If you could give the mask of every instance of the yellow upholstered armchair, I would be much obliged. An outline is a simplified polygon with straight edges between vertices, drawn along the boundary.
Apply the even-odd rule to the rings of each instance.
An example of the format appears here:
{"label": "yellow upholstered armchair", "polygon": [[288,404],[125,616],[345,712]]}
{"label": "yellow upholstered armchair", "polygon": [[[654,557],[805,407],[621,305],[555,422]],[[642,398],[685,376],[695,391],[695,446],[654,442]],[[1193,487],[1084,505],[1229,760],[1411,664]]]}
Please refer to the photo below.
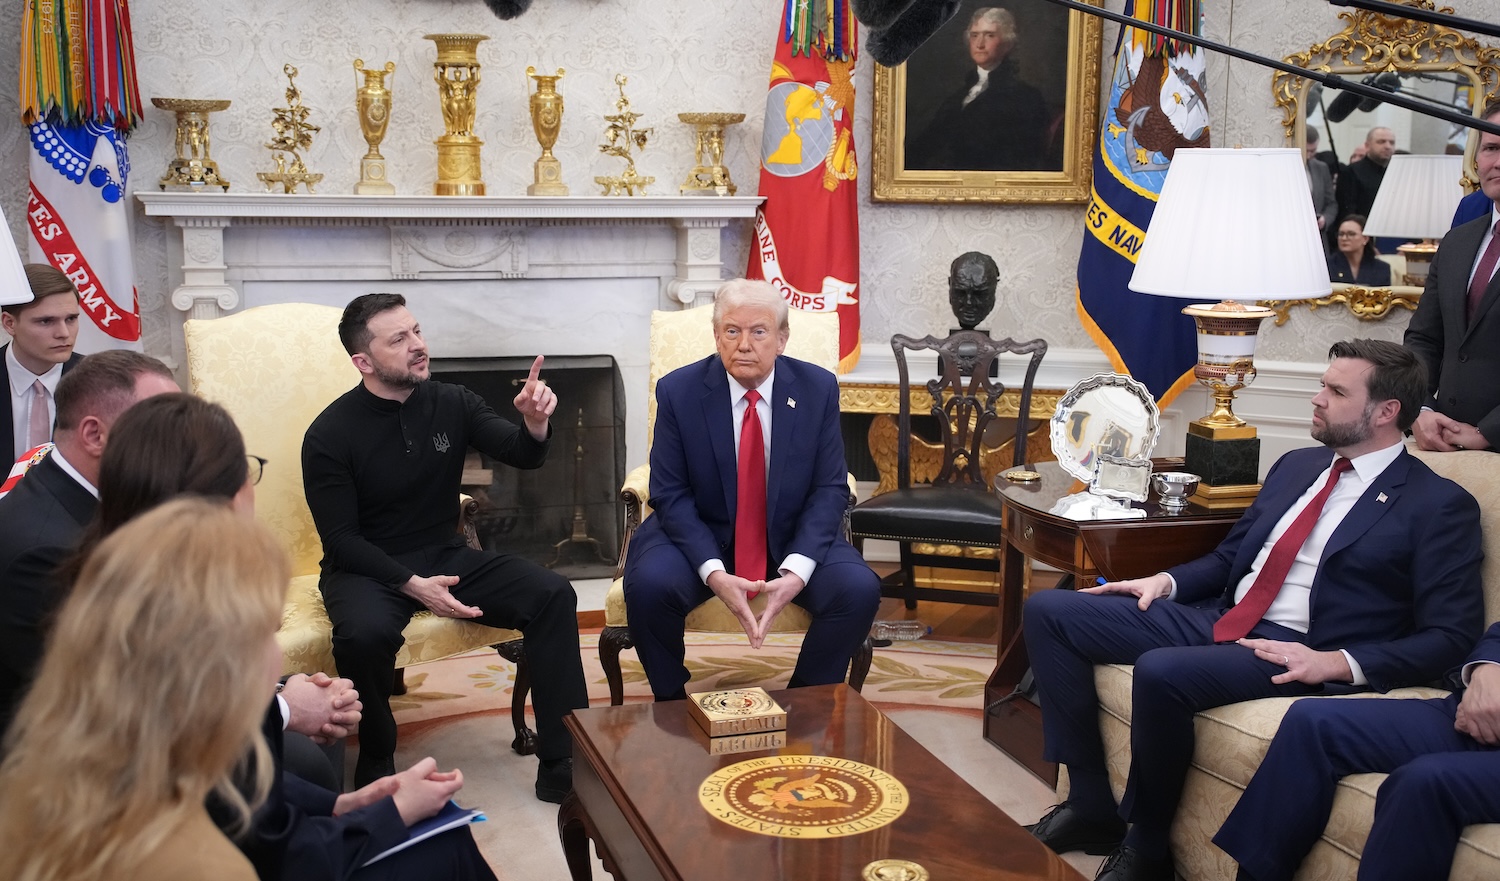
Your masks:
{"label": "yellow upholstered armchair", "polygon": [[[361,380],[337,338],[340,309],[308,303],[261,306],[220,319],[187,321],[184,326],[191,392],[226,407],[243,433],[248,450],[269,460],[256,497],[257,517],[276,534],[291,557],[293,573],[278,637],[284,656],[284,673],[334,671],[330,623],[318,587],[321,544],[304,496],[300,449],[307,426],[326,406]],[[398,676],[404,667],[490,646],[517,666],[512,712],[516,736],[511,747],[521,754],[534,753],[536,735],[525,726],[524,709],[529,683],[520,632],[491,628],[469,621],[441,618],[423,610],[416,614],[403,632],[405,642],[397,657]],[[472,546],[479,547],[469,520],[476,503],[469,499],[454,499],[463,507],[465,532]]]}
{"label": "yellow upholstered armchair", "polygon": [[[623,684],[619,658],[620,651],[632,647],[621,578],[632,535],[649,513],[649,463],[636,468],[627,475],[620,494],[626,506],[626,521],[616,576],[606,596],[605,623],[599,642],[599,656],[614,706],[623,703]],[[657,382],[669,372],[699,360],[716,350],[711,324],[712,306],[707,305],[687,310],[653,312],[650,331],[647,441],[649,446],[654,436]],[[833,370],[837,368],[839,340],[838,316],[834,313],[811,313],[793,309],[789,315],[790,335],[785,355]],[[686,620],[686,630],[738,633],[743,629],[722,601],[715,596],[691,611]],[[797,632],[807,630],[811,622],[809,614],[797,604],[788,604],[771,626],[774,632]],[[849,684],[857,690],[861,689],[873,658],[868,638],[851,660]],[[751,608],[758,613],[764,608],[764,596],[751,600]],[[849,478],[851,507],[853,500],[853,477]]]}

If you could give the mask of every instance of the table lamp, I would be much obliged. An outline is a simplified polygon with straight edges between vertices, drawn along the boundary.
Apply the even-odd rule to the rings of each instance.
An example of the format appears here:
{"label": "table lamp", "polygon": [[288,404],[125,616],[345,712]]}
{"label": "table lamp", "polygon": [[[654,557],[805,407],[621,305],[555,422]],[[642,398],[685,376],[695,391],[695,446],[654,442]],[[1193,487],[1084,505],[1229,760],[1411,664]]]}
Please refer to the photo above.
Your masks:
{"label": "table lamp", "polygon": [[1193,374],[1215,396],[1212,413],[1189,424],[1184,467],[1202,478],[1194,499],[1211,507],[1241,505],[1258,492],[1259,444],[1255,429],[1232,412],[1233,394],[1255,379],[1254,349],[1260,322],[1275,313],[1253,303],[1265,299],[1303,299],[1329,295],[1332,288],[1313,212],[1302,152],[1293,148],[1207,148],[1176,150],[1128,287],[1140,293],[1202,301],[1181,310],[1195,320],[1199,355]]}
{"label": "table lamp", "polygon": [[20,253],[13,239],[9,234],[9,228],[2,209],[0,211],[0,232],[5,232],[0,237],[0,275],[0,305],[15,305],[30,302],[33,298]]}
{"label": "table lamp", "polygon": [[1459,202],[1462,198],[1463,157],[1459,155],[1419,155],[1400,154],[1392,156],[1364,228],[1366,236],[1419,239],[1423,241],[1400,245],[1397,250],[1406,260],[1405,285],[1425,286],[1427,272],[1438,247],[1438,241],[1450,228]]}

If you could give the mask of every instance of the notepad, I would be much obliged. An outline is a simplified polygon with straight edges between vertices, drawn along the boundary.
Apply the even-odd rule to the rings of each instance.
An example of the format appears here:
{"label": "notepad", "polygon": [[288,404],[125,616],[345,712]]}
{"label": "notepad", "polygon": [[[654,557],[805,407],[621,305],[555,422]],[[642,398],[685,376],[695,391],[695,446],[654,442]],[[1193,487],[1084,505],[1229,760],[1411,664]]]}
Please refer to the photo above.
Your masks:
{"label": "notepad", "polygon": [[481,811],[473,809],[463,809],[450,800],[437,814],[410,827],[407,840],[384,851],[371,858],[360,867],[366,867],[422,841],[449,830],[472,823],[485,821],[486,817]]}

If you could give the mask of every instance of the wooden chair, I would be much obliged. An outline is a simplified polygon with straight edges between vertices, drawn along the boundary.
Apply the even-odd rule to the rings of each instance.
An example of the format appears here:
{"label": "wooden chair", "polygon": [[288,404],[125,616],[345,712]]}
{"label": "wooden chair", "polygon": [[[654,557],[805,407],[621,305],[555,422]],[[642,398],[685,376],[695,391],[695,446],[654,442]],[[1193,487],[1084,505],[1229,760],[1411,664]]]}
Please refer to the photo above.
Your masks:
{"label": "wooden chair", "polygon": [[[270,460],[256,494],[257,517],[278,536],[292,559],[293,573],[278,639],[284,653],[284,673],[334,672],[330,623],[318,587],[321,546],[303,491],[300,448],[308,425],[329,403],[358,384],[360,376],[337,340],[338,308],[306,304],[278,304],[259,307],[219,319],[186,321],[184,327],[191,392],[226,407],[243,433],[248,450]],[[416,613],[403,632],[405,642],[396,659],[397,677],[405,667],[491,646],[517,667],[511,715],[516,734],[511,748],[523,755],[535,751],[535,734],[525,725],[524,706],[530,683],[519,631],[492,628],[469,621],[436,617],[426,610]],[[471,545],[479,547],[471,522],[477,503],[467,498],[454,500],[461,505],[461,524]]]}
{"label": "wooden chair", "polygon": [[[959,331],[942,340],[931,336],[918,339],[898,334],[892,337],[900,384],[896,488],[857,505],[850,515],[850,530],[859,548],[867,538],[899,542],[901,570],[883,584],[883,594],[903,598],[908,609],[915,608],[918,599],[997,606],[999,594],[917,586],[913,569],[916,565],[999,572],[999,556],[979,557],[917,552],[912,545],[954,545],[998,549],[1001,543],[1001,505],[980,465],[986,430],[996,418],[995,406],[1006,388],[989,377],[991,363],[1004,353],[1030,356],[1021,392],[1014,441],[1013,466],[1026,462],[1030,404],[1035,377],[1048,345],[1041,338],[1020,344],[1011,339],[993,340],[981,331]],[[931,415],[937,424],[942,456],[928,483],[913,478],[911,390],[907,352],[936,351],[944,372],[925,384],[933,402]]]}
{"label": "wooden chair", "polygon": [[[649,513],[649,464],[639,466],[628,474],[620,493],[626,506],[625,525],[616,576],[606,596],[605,625],[599,638],[599,655],[613,705],[623,704],[623,686],[619,657],[621,650],[632,648],[621,577],[634,531]],[[699,360],[716,350],[711,325],[712,306],[701,306],[690,310],[653,312],[650,333],[647,429],[648,448],[653,436],[656,411],[655,387],[660,378],[673,370]],[[793,309],[789,315],[790,335],[785,354],[833,370],[838,364],[838,319],[835,313],[811,313]],[[686,620],[686,630],[737,633],[743,629],[722,601],[715,596],[691,611]],[[775,632],[801,632],[810,627],[811,617],[799,606],[790,603],[778,616],[771,629]],[[873,658],[868,638],[851,660],[849,685],[860,691]],[[751,609],[758,613],[764,608],[764,596],[751,600]],[[853,498],[853,481],[850,477],[851,503]]]}

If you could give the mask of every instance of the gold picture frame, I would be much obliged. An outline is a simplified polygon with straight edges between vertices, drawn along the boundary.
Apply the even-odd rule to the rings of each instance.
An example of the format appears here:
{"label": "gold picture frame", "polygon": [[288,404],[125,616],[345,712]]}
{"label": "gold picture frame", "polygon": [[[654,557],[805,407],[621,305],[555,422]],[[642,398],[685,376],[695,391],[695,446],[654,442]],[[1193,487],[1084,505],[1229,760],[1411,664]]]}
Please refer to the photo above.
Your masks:
{"label": "gold picture frame", "polygon": [[[1102,39],[1101,19],[1039,0],[963,0],[959,12],[900,67],[875,67],[872,200],[879,202],[954,203],[1084,203],[1089,200],[1095,147],[1098,134]],[[946,138],[949,120],[977,76],[965,37],[976,9],[999,5],[1013,16],[1018,36],[1015,46],[1002,64],[1021,89],[1041,93],[1045,119],[1036,137],[1015,150],[1020,159],[1000,158],[995,168],[955,167],[986,164],[958,145],[973,145],[972,139]],[[1103,0],[1084,0],[1100,6]]]}

